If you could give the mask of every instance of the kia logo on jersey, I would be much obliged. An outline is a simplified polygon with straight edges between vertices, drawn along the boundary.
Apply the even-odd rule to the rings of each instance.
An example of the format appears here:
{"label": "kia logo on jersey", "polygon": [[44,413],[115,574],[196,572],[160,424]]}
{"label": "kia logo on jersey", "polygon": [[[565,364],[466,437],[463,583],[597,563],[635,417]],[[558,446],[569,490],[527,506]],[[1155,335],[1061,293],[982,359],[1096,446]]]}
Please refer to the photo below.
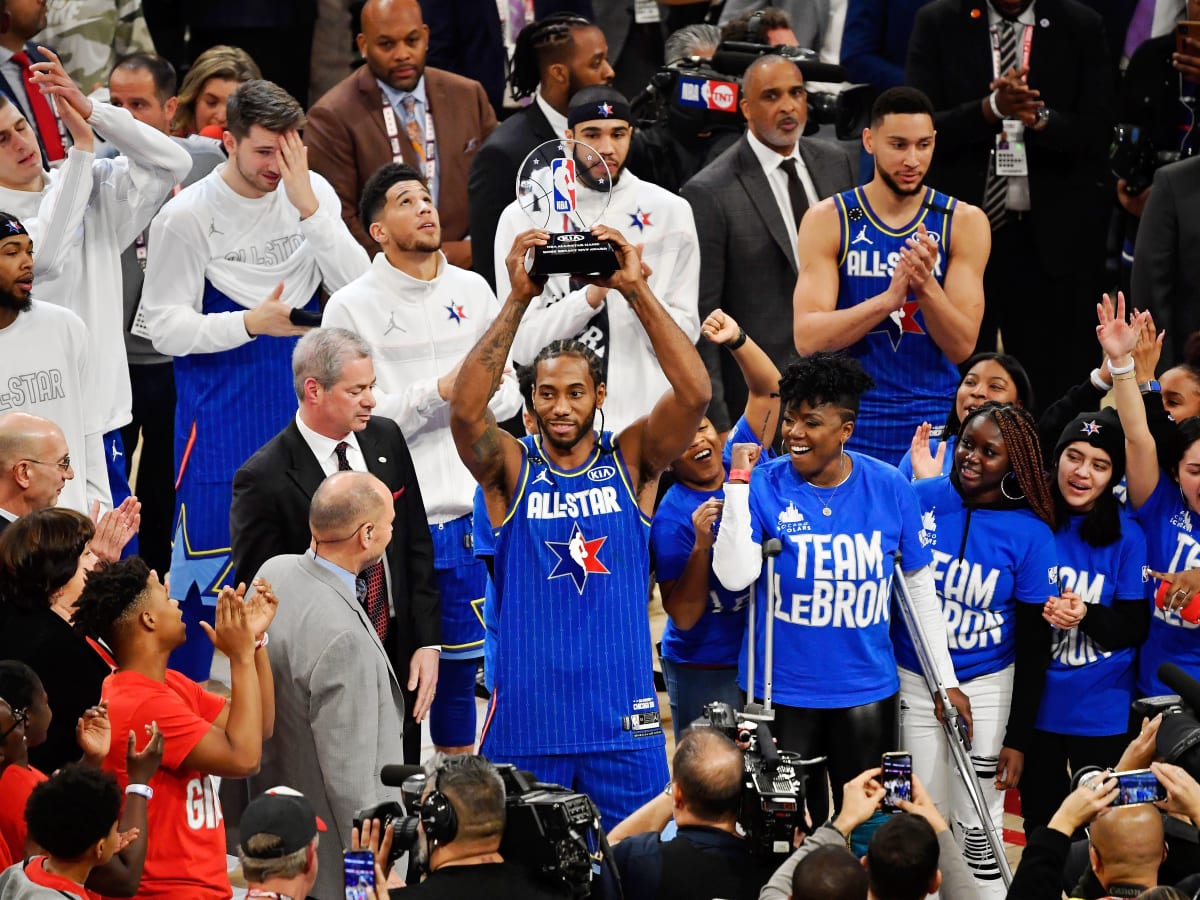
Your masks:
{"label": "kia logo on jersey", "polygon": [[574,159],[560,159],[551,160],[551,167],[553,194],[553,208],[555,213],[568,213],[576,211],[575,168]]}
{"label": "kia logo on jersey", "polygon": [[615,468],[611,466],[597,466],[588,471],[587,476],[589,479],[595,482],[605,481],[615,476],[616,472]]}

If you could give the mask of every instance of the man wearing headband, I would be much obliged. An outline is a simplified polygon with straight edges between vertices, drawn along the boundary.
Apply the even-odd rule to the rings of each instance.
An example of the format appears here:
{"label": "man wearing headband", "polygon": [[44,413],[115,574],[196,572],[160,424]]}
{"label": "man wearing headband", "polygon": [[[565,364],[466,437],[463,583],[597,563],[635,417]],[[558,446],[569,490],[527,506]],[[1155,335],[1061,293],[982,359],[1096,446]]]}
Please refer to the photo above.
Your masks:
{"label": "man wearing headband", "polygon": [[[60,505],[86,513],[90,500],[109,498],[102,440],[104,407],[97,396],[87,327],[75,313],[52,304],[31,300],[35,272],[32,241],[22,222],[7,212],[0,212],[0,384],[6,387],[0,395],[0,415],[19,410],[54,422],[62,432],[39,443],[48,453],[21,453],[17,460],[0,453],[0,462],[10,469],[15,482],[36,489],[47,498],[53,495]],[[12,106],[0,106],[0,116],[10,111]],[[21,510],[9,508],[8,513],[20,515]]]}
{"label": "man wearing headband", "polygon": [[[630,243],[640,247],[642,261],[650,268],[649,286],[671,317],[694,343],[699,337],[698,297],[700,264],[699,243],[690,206],[678,196],[624,169],[632,138],[634,122],[627,99],[613,88],[601,85],[581,89],[569,103],[566,135],[597,152],[604,166],[584,147],[576,145],[580,216],[554,216],[545,227],[552,232],[578,231],[599,223],[620,231]],[[550,277],[540,297],[532,303],[511,351],[516,364],[529,364],[541,349],[556,339],[576,338],[591,348],[604,364],[609,395],[604,406],[604,428],[619,430],[650,411],[654,402],[668,389],[668,382],[633,311],[613,292],[560,275]],[[504,260],[516,236],[531,225],[517,200],[503,211],[497,227],[494,250],[497,296],[507,296],[510,284]]]}
{"label": "man wearing headband", "polygon": [[[128,492],[118,429],[131,420],[131,391],[123,337],[121,250],[145,226],[173,184],[187,172],[191,159],[167,137],[134,120],[128,112],[87,98],[69,78],[53,53],[47,53],[48,61],[34,64],[31,78],[44,95],[55,98],[60,115],[74,142],[63,165],[54,171],[44,171],[35,134],[17,106],[0,98],[0,131],[6,150],[0,157],[0,207],[24,221],[39,252],[34,271],[38,278],[38,298],[74,311],[87,324],[90,362],[88,415],[98,417],[99,430],[105,439],[94,457],[73,445],[74,457],[80,476],[63,494],[63,504],[83,511],[94,501],[110,506],[114,492],[120,502]],[[93,126],[123,153],[121,160],[96,160],[93,153]],[[68,430],[62,418],[46,413]]]}

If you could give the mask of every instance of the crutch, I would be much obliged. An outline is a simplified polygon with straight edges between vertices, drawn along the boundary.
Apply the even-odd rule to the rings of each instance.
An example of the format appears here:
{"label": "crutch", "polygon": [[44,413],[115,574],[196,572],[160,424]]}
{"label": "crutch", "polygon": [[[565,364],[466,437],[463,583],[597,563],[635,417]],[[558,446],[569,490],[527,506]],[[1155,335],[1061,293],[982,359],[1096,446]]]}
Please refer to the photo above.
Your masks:
{"label": "crutch", "polygon": [[1006,888],[1011,886],[1013,876],[1004,849],[1003,841],[992,820],[968,754],[971,746],[967,733],[966,724],[950,701],[940,673],[937,668],[912,600],[901,565],[901,554],[898,549],[895,555],[893,583],[901,614],[916,651],[922,674],[929,692],[941,706],[943,713],[941,723],[956,767],[982,825]]}
{"label": "crutch", "polygon": [[774,722],[774,711],[772,707],[774,633],[774,600],[776,588],[775,563],[782,550],[781,540],[772,537],[762,544],[762,555],[766,562],[767,592],[766,591],[768,608],[766,616],[764,659],[764,690],[762,703],[755,701],[756,645],[753,632],[756,621],[756,586],[751,588],[748,612],[748,626],[751,630],[748,641],[747,702],[744,711],[744,716],[755,721]]}

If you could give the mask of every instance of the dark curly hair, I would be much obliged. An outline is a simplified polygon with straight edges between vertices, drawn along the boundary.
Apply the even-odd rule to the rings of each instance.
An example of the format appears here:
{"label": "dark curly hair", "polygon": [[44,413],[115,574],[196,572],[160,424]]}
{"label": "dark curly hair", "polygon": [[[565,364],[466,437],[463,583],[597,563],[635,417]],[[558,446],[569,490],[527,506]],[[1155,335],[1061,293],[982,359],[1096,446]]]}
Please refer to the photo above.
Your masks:
{"label": "dark curly hair", "polygon": [[73,625],[79,635],[98,637],[111,647],[115,647],[115,626],[138,602],[145,592],[150,569],[139,556],[110,563],[102,563],[89,573],[80,596],[74,606]]}
{"label": "dark curly hair", "polygon": [[76,860],[109,833],[120,814],[122,796],[113,775],[78,763],[65,766],[32,790],[26,805],[25,816],[30,837],[51,855],[64,860]]}
{"label": "dark curly hair", "polygon": [[1015,478],[1029,508],[1053,530],[1056,526],[1055,507],[1043,463],[1043,457],[1035,420],[1028,410],[1015,404],[988,401],[969,414],[962,424],[958,434],[960,444],[965,431],[973,421],[979,418],[988,418],[995,422],[1002,435],[1009,458],[1010,472]]}
{"label": "dark curly hair", "polygon": [[857,360],[841,354],[821,351],[802,357],[788,365],[780,381],[779,390],[782,408],[793,411],[806,401],[812,408],[828,403],[850,413],[843,416],[843,421],[853,421],[857,417],[861,395],[876,385]]}
{"label": "dark curly hair", "polygon": [[13,709],[28,709],[34,704],[37,694],[42,686],[39,676],[30,666],[17,660],[1,660],[0,665],[0,696],[10,703]]}
{"label": "dark curly hair", "polygon": [[69,582],[77,572],[81,555],[94,534],[94,525],[87,516],[73,510],[58,508],[47,508],[28,513],[9,525],[0,536],[0,603],[26,610],[43,609],[49,607],[51,596]]}

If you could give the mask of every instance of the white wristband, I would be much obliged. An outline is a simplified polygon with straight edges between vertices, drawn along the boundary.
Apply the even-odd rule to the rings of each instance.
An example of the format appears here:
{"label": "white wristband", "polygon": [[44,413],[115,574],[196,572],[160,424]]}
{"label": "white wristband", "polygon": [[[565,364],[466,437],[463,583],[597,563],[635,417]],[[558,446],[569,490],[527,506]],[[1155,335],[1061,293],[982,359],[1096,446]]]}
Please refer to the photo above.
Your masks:
{"label": "white wristband", "polygon": [[1133,372],[1135,368],[1135,364],[1132,359],[1127,365],[1114,367],[1111,358],[1107,363],[1107,367],[1111,375],[1115,376],[1127,374]]}
{"label": "white wristband", "polygon": [[988,103],[994,115],[1000,120],[1006,119],[1000,110],[997,103],[997,91],[993,90],[988,97]]}
{"label": "white wristband", "polygon": [[1101,377],[1100,369],[1097,367],[1092,370],[1090,377],[1091,383],[1098,391],[1107,392],[1111,389],[1110,385],[1106,384]]}
{"label": "white wristband", "polygon": [[255,643],[255,650],[261,649],[267,647],[269,642],[269,633],[264,632],[261,639]]}
{"label": "white wristband", "polygon": [[145,784],[131,783],[125,789],[126,795],[133,794],[139,795],[148,800],[153,799],[154,791],[150,786]]}

